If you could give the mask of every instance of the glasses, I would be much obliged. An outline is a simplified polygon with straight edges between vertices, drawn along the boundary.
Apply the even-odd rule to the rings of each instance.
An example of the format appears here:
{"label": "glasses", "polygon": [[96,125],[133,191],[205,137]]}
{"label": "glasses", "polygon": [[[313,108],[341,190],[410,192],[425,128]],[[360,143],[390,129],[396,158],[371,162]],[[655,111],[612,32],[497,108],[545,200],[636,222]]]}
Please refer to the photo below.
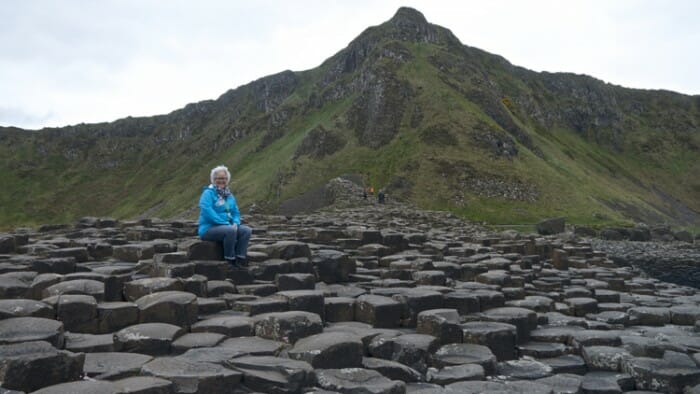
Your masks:
{"label": "glasses", "polygon": [[215,181],[222,180],[226,181],[228,179],[225,177],[215,177],[214,179]]}

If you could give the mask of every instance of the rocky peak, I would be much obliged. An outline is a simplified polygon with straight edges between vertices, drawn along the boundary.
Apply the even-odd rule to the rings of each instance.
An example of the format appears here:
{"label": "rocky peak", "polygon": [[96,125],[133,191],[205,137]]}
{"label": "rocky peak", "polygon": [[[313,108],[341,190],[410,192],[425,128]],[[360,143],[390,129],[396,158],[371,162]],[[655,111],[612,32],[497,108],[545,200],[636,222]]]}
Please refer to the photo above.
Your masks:
{"label": "rocky peak", "polygon": [[440,37],[440,28],[430,24],[422,13],[414,9],[407,7],[401,7],[391,19],[386,23],[395,29],[391,35],[395,38],[406,41],[425,42],[438,42]]}

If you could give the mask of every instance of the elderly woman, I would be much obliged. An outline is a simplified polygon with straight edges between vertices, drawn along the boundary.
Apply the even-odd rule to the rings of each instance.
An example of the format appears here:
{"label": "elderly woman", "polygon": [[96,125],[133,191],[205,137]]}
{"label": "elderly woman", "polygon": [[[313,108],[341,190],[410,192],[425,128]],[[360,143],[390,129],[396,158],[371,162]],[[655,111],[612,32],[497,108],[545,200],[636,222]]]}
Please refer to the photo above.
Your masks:
{"label": "elderly woman", "polygon": [[251,228],[240,223],[240,212],[235,199],[228,186],[231,176],[228,168],[222,165],[212,169],[210,175],[211,184],[204,188],[199,201],[200,212],[198,234],[201,240],[223,242],[224,258],[235,267],[246,266],[247,249],[251,234]]}

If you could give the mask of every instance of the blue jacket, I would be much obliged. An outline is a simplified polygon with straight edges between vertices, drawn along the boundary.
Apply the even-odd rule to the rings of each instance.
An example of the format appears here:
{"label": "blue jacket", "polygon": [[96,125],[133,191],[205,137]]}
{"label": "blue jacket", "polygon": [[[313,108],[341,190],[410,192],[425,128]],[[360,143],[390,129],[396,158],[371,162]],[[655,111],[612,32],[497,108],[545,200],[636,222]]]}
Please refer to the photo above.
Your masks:
{"label": "blue jacket", "polygon": [[228,196],[225,200],[219,198],[219,197],[213,184],[203,188],[199,203],[200,211],[198,233],[200,239],[212,226],[219,225],[227,225],[236,224],[240,225],[240,212],[235,199],[233,195]]}

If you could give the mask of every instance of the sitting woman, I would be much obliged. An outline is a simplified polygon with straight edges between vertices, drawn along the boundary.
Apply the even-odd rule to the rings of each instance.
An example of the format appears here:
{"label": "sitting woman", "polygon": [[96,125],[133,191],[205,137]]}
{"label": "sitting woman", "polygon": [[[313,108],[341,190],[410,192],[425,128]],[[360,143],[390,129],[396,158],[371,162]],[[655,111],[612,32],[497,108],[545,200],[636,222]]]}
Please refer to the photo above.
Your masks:
{"label": "sitting woman", "polygon": [[252,233],[251,228],[240,223],[240,212],[235,199],[228,186],[231,176],[228,168],[222,165],[212,169],[210,175],[211,184],[204,188],[199,201],[200,211],[198,233],[201,240],[223,242],[224,258],[235,267],[246,266],[247,247]]}

